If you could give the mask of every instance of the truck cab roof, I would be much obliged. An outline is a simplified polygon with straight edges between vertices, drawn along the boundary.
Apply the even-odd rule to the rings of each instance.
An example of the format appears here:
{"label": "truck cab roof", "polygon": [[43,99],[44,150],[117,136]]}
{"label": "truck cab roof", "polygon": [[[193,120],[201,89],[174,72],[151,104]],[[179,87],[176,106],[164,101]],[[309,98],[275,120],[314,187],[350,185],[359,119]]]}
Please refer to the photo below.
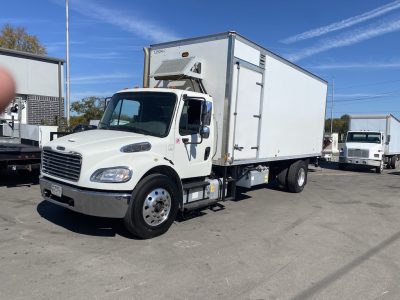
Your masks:
{"label": "truck cab roof", "polygon": [[197,97],[211,97],[210,95],[197,92],[183,90],[179,89],[165,88],[133,88],[129,89],[124,89],[116,92],[116,93],[120,93],[139,92],[151,92],[174,93],[178,95],[187,94],[188,96]]}
{"label": "truck cab roof", "polygon": [[380,134],[384,133],[384,132],[377,130],[349,130],[348,133],[354,133],[352,132],[359,133],[382,133]]}

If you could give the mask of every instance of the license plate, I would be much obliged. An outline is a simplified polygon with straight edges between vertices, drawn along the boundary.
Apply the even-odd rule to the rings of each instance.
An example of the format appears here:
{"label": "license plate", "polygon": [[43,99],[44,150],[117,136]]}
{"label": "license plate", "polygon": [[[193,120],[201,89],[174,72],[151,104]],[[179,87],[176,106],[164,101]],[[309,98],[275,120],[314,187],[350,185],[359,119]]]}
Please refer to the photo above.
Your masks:
{"label": "license plate", "polygon": [[62,188],[61,186],[52,184],[51,187],[51,194],[57,197],[62,197]]}

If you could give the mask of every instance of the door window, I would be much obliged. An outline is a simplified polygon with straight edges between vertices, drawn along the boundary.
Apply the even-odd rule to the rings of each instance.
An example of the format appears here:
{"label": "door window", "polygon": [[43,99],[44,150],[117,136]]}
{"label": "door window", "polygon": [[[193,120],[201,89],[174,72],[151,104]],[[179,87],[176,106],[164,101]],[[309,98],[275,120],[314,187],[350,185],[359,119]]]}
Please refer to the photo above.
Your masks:
{"label": "door window", "polygon": [[201,121],[202,105],[203,101],[195,99],[189,99],[185,100],[180,120],[179,127],[179,132],[181,136],[196,134],[200,133],[201,125]]}

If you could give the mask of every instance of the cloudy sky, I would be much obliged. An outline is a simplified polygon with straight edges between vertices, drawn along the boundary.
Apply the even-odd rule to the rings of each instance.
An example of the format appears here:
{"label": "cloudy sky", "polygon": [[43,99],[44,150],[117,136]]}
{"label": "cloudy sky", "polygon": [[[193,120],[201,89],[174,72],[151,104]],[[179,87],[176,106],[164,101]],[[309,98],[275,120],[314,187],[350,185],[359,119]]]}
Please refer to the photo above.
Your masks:
{"label": "cloudy sky", "polygon": [[[143,47],[153,43],[234,30],[254,41],[326,79],[335,86],[335,96],[334,115],[339,116],[345,113],[378,113],[391,112],[400,117],[400,1],[356,0],[321,0],[215,1],[186,1],[70,0],[70,25],[71,95],[73,101],[89,96],[109,96],[118,89],[142,85]],[[3,1],[0,17],[0,26],[7,23],[26,27],[29,32],[38,36],[46,46],[50,56],[65,58],[65,9],[63,0]]]}

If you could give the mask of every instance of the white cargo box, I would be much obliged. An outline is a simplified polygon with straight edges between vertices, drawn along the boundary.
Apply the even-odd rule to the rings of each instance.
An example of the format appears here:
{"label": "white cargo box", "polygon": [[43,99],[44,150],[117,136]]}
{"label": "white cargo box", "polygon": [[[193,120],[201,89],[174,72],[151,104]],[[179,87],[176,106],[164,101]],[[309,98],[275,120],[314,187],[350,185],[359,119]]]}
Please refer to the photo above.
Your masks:
{"label": "white cargo box", "polygon": [[[162,79],[167,76],[173,75],[177,82],[187,76],[201,80],[207,93],[213,97],[217,131],[215,135],[217,148],[213,164],[222,165],[320,156],[322,149],[327,89],[327,82],[234,32],[229,32],[209,36],[159,44],[150,46],[144,74],[144,87],[159,87]],[[185,89],[191,90],[191,86],[184,86]]]}
{"label": "white cargo box", "polygon": [[400,121],[390,114],[382,115],[351,115],[349,119],[349,131],[370,131],[383,132],[384,136],[384,149],[385,155],[391,155],[400,154]]}

